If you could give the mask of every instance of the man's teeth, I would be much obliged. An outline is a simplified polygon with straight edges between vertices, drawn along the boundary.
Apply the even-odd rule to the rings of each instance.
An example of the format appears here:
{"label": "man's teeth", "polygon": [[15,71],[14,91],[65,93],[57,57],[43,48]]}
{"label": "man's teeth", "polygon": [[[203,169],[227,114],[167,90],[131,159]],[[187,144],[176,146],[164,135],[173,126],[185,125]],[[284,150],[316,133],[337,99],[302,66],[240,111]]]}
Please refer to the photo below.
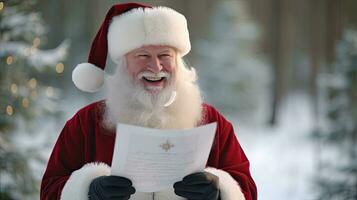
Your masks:
{"label": "man's teeth", "polygon": [[164,77],[151,77],[145,76],[147,77],[143,77],[146,79],[152,81],[158,81],[162,79]]}

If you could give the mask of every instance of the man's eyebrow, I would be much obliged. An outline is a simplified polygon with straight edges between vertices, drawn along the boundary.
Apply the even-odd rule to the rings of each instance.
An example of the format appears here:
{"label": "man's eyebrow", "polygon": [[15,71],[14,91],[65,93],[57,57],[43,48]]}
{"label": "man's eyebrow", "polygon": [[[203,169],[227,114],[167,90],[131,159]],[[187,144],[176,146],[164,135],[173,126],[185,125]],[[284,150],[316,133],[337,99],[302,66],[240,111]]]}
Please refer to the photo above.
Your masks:
{"label": "man's eyebrow", "polygon": [[147,53],[149,52],[144,49],[139,49],[134,52],[136,53]]}
{"label": "man's eyebrow", "polygon": [[174,51],[170,49],[165,49],[159,52],[162,53],[172,53]]}

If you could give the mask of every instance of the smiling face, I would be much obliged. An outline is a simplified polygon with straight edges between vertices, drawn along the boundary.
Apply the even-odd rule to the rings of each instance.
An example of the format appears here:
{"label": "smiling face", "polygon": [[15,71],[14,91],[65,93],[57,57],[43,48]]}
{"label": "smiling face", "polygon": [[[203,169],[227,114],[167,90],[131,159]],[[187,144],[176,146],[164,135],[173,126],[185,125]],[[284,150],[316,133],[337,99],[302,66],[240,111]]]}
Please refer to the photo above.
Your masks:
{"label": "smiling face", "polygon": [[134,50],[130,52],[125,55],[126,62],[129,75],[133,78],[133,80],[140,84],[148,91],[152,93],[155,93],[159,92],[164,88],[171,82],[175,80],[176,64],[176,58],[177,54],[175,49],[171,47],[167,46],[149,45]]}
{"label": "smiling face", "polygon": [[[176,129],[185,129],[195,127],[202,118],[202,99],[199,87],[196,83],[196,74],[194,70],[186,67],[180,54],[175,48],[160,46],[147,46],[134,50],[125,55],[125,59],[118,63],[115,73],[107,78],[106,107],[105,115],[103,119],[104,126],[114,130],[118,122],[123,123],[153,128]],[[174,100],[169,104],[174,93]]]}

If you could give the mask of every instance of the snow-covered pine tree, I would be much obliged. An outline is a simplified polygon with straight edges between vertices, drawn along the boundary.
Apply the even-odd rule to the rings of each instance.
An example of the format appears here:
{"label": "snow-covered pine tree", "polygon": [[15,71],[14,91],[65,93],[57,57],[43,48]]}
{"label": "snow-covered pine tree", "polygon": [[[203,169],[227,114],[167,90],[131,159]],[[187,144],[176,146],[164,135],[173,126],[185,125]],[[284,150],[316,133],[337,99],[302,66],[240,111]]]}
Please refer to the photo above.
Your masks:
{"label": "snow-covered pine tree", "polygon": [[206,101],[215,105],[220,110],[228,114],[236,115],[246,122],[260,123],[266,121],[267,115],[266,109],[269,102],[268,92],[271,76],[269,72],[269,66],[265,64],[261,57],[257,56],[256,50],[260,33],[258,25],[254,23],[252,19],[249,15],[247,6],[245,1],[238,0],[224,0],[217,1],[215,11],[212,16],[210,28],[206,38],[199,40],[196,44],[195,51],[199,56],[199,62],[197,63],[199,80],[205,92]]}
{"label": "snow-covered pine tree", "polygon": [[342,39],[337,45],[336,58],[336,63],[330,68],[320,75],[318,84],[319,88],[319,121],[318,130],[315,135],[319,142],[320,146],[320,154],[317,177],[316,177],[316,185],[318,189],[318,199],[357,200],[357,104],[357,32],[352,30],[347,30]]}
{"label": "snow-covered pine tree", "polygon": [[68,42],[65,41],[54,49],[46,50],[39,49],[46,42],[46,28],[43,20],[40,14],[34,11],[37,2],[32,0],[27,1],[19,0],[8,0],[0,2],[0,92],[0,200],[17,199],[38,199],[39,181],[39,176],[34,168],[37,165],[44,165],[45,160],[41,155],[41,150],[47,141],[36,142],[36,138],[42,138],[46,136],[40,136],[41,132],[39,127],[33,126],[40,120],[51,115],[55,116],[58,112],[55,102],[60,91],[55,87],[55,83],[61,77],[56,75],[62,73],[64,69],[63,61],[68,48]]}

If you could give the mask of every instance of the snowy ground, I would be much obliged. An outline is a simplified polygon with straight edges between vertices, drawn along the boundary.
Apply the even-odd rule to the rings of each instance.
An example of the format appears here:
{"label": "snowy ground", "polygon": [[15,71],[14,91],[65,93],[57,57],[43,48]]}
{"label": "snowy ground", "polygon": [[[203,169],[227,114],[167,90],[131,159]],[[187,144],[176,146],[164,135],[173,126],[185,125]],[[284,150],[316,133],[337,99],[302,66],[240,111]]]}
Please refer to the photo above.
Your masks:
{"label": "snowy ground", "polygon": [[309,200],[314,199],[311,185],[312,181],[311,177],[314,171],[315,157],[315,153],[314,144],[309,137],[312,129],[312,115],[311,106],[306,96],[300,95],[294,95],[287,99],[280,110],[279,124],[275,127],[255,127],[250,127],[240,124],[239,127],[235,121],[233,123],[237,131],[237,136],[251,163],[251,173],[256,182],[258,189],[258,196],[260,200]]}

